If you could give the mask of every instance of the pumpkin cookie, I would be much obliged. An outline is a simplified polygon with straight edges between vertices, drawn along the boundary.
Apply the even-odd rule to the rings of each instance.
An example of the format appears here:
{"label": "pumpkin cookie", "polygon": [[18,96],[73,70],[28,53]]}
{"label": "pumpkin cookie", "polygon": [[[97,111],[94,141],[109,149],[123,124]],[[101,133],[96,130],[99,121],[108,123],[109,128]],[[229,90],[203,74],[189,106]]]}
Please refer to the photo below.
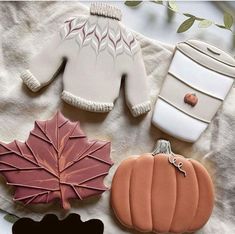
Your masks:
{"label": "pumpkin cookie", "polygon": [[160,140],[157,149],[154,153],[148,153],[138,156],[133,156],[123,161],[117,170],[112,181],[111,198],[111,205],[118,219],[124,226],[138,230],[143,232],[147,232],[151,231],[161,233],[170,232],[174,233],[193,232],[201,228],[208,220],[212,212],[214,201],[214,194],[212,181],[206,169],[198,162],[192,159],[187,159],[180,155],[176,155],[171,152],[169,141]]}

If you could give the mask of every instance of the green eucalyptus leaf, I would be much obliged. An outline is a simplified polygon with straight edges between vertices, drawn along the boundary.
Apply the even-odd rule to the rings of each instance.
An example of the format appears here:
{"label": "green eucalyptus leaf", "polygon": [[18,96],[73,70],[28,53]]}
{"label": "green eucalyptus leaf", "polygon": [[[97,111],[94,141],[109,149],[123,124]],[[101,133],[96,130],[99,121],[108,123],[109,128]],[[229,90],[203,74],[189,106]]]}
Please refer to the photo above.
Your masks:
{"label": "green eucalyptus leaf", "polygon": [[220,28],[225,29],[225,26],[224,25],[216,24],[215,25]]}
{"label": "green eucalyptus leaf", "polygon": [[168,8],[167,9],[167,22],[170,23],[171,23],[175,15],[175,12]]}
{"label": "green eucalyptus leaf", "polygon": [[196,20],[201,21],[206,20],[204,18],[196,17],[195,18]]}
{"label": "green eucalyptus leaf", "polygon": [[182,33],[186,31],[191,28],[195,21],[195,17],[192,17],[188,19],[183,22],[179,27],[177,31],[177,33]]}
{"label": "green eucalyptus leaf", "polygon": [[127,6],[131,7],[135,7],[139,5],[139,4],[143,2],[141,1],[125,1],[124,5],[125,4]]}
{"label": "green eucalyptus leaf", "polygon": [[19,218],[17,216],[10,214],[6,214],[4,217],[5,220],[11,223],[15,223]]}
{"label": "green eucalyptus leaf", "polygon": [[172,10],[176,12],[178,11],[178,6],[174,0],[170,0],[169,2],[168,0],[168,4],[171,9]]}
{"label": "green eucalyptus leaf", "polygon": [[184,16],[191,18],[192,17],[196,17],[194,15],[187,13],[183,13]]}
{"label": "green eucalyptus leaf", "polygon": [[211,26],[213,22],[210,20],[205,19],[201,21],[200,20],[198,27],[201,28],[207,28]]}
{"label": "green eucalyptus leaf", "polygon": [[224,24],[225,28],[230,29],[232,27],[233,23],[233,16],[227,12],[224,12]]}
{"label": "green eucalyptus leaf", "polygon": [[155,1],[150,1],[154,3],[163,5],[163,1],[161,0],[153,0]]}

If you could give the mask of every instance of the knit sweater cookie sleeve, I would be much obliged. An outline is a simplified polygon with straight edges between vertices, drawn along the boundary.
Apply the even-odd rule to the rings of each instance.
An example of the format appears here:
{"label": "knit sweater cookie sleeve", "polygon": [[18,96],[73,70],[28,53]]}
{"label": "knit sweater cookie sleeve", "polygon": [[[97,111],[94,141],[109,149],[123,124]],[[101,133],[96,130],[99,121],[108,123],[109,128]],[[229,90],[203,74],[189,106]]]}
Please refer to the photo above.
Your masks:
{"label": "knit sweater cookie sleeve", "polygon": [[137,43],[138,51],[133,57],[132,61],[129,65],[129,67],[128,71],[126,75],[125,85],[126,101],[129,108],[134,117],[144,114],[149,111],[150,111],[151,107],[151,102],[150,104],[147,85],[147,77],[141,51],[140,46],[138,42],[135,43]]}
{"label": "knit sweater cookie sleeve", "polygon": [[30,59],[27,70],[26,70],[22,73],[21,74],[21,78],[26,86],[34,92],[36,92],[49,83],[55,77],[57,73],[60,69],[63,62],[63,42],[60,31],[59,31],[55,33],[55,35],[46,44],[39,52],[38,54],[31,59]]}

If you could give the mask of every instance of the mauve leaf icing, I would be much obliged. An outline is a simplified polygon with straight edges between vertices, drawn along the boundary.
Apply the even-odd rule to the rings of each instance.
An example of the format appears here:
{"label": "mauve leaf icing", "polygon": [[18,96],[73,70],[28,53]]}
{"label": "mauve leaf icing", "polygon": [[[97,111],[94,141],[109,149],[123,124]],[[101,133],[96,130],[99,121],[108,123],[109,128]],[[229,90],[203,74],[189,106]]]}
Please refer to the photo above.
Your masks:
{"label": "mauve leaf icing", "polygon": [[45,121],[36,121],[34,127],[25,143],[17,141],[16,140],[8,144],[0,142],[0,173],[6,178],[7,184],[15,187],[14,200],[22,202],[26,204],[37,203],[48,203],[56,199],[60,199],[63,209],[70,209],[69,200],[76,198],[82,200],[88,197],[101,194],[108,189],[103,183],[103,180],[113,163],[110,158],[111,143],[97,140],[89,140],[80,127],[79,122],[71,122],[58,111],[52,119]]}

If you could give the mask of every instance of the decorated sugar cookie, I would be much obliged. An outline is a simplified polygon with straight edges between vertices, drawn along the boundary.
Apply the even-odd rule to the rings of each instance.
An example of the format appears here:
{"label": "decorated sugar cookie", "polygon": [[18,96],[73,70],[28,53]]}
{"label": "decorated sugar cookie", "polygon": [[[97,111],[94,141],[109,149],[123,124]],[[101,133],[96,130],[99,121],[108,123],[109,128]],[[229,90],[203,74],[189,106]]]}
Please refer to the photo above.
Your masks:
{"label": "decorated sugar cookie", "polygon": [[86,221],[82,221],[80,215],[73,213],[74,214],[69,214],[65,219],[59,220],[57,216],[52,214],[48,214],[44,216],[42,220],[38,222],[33,220],[29,218],[22,218],[15,222],[12,228],[12,234],[50,234],[54,233],[59,234],[67,234],[65,233],[74,234],[103,234],[104,228],[104,226],[101,220],[97,219],[91,219]]}
{"label": "decorated sugar cookie", "polygon": [[26,71],[21,74],[22,81],[33,91],[36,92],[51,82],[60,69],[61,65],[66,62],[63,78],[64,89],[62,93],[62,98],[66,103],[85,110],[95,112],[108,112],[113,109],[114,103],[118,96],[121,84],[121,80],[125,77],[125,88],[127,104],[133,116],[138,116],[147,113],[151,108],[147,87],[147,77],[145,67],[139,42],[135,38],[131,30],[126,27],[121,23],[122,14],[119,8],[102,3],[91,3],[90,15],[86,16],[82,15],[68,19],[64,23],[55,35],[49,44],[38,54],[30,60]]}
{"label": "decorated sugar cookie", "polygon": [[175,52],[168,73],[161,88],[154,110],[152,121],[152,123],[163,131],[175,137],[188,142],[195,142],[209,125],[216,113],[219,107],[221,106],[232,86],[235,78],[235,62],[234,58],[217,48],[204,42],[192,40],[177,44]]}
{"label": "decorated sugar cookie", "polygon": [[211,215],[214,203],[214,193],[212,181],[206,169],[198,162],[192,159],[187,159],[180,155],[172,154],[169,142],[160,140],[154,153],[148,153],[137,156],[132,156],[122,162],[118,168],[113,178],[111,192],[111,205],[116,216],[120,223],[129,228],[138,230],[143,232],[172,233],[176,233],[193,232],[203,227],[206,223]]}
{"label": "decorated sugar cookie", "polygon": [[103,181],[113,163],[110,158],[110,153],[111,143],[98,140],[89,140],[80,127],[79,122],[71,122],[59,112],[51,119],[46,121],[36,121],[34,128],[30,133],[28,138],[24,143],[16,140],[8,144],[0,142],[0,173],[5,177],[7,184],[15,187],[14,200],[23,202],[24,204],[43,203],[49,203],[59,198],[64,209],[70,209],[69,199],[78,199],[82,200],[88,197],[101,194],[108,189],[104,186]]}

